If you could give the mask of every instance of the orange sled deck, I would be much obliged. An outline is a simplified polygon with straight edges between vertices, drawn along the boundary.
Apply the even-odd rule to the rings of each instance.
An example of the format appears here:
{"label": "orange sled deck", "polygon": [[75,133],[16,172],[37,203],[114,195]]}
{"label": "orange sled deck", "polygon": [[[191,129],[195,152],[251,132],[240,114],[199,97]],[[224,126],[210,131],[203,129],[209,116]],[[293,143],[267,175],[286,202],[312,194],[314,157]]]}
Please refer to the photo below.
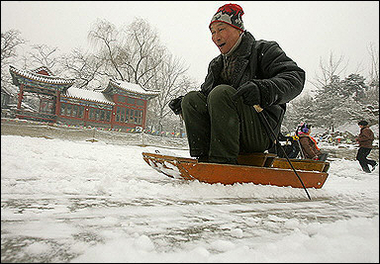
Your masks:
{"label": "orange sled deck", "polygon": [[[153,168],[159,172],[174,178],[181,178],[187,180],[196,180],[210,184],[219,183],[227,185],[237,183],[251,183],[264,185],[289,186],[296,188],[303,188],[302,184],[290,166],[286,159],[276,157],[272,154],[267,154],[257,153],[239,156],[238,161],[239,165],[220,164],[212,163],[199,163],[196,159],[171,156],[154,153],[142,152],[143,159]],[[322,188],[328,176],[329,163],[324,161],[305,160],[297,159],[291,159],[293,166],[302,180],[306,188]]]}

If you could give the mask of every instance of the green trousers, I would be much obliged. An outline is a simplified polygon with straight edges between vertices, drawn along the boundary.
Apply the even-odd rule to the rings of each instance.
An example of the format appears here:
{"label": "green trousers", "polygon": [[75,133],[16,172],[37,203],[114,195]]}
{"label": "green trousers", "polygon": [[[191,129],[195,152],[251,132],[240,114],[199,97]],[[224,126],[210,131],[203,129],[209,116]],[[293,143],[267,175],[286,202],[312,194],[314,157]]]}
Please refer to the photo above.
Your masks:
{"label": "green trousers", "polygon": [[260,121],[257,113],[252,106],[246,106],[240,97],[236,102],[231,97],[236,93],[236,89],[228,85],[217,85],[210,93],[207,97],[202,93],[197,91],[192,91],[185,95],[181,103],[183,119],[184,119],[190,150],[191,157],[206,157],[209,162],[225,163],[236,164],[237,156],[241,153],[263,152],[270,147],[270,141],[263,125]]}

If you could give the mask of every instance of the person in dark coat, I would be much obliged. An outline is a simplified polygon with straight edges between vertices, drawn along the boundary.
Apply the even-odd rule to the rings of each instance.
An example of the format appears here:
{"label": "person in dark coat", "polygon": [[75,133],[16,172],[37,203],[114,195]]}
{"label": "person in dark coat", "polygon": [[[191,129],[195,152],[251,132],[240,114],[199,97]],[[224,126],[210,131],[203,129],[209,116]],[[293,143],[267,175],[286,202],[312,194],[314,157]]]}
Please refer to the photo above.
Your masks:
{"label": "person in dark coat", "polygon": [[213,17],[209,26],[213,41],[221,53],[210,62],[207,75],[200,91],[192,91],[185,95],[172,100],[168,105],[176,114],[180,114],[184,119],[190,150],[190,156],[198,158],[199,161],[236,164],[238,155],[244,153],[263,152],[271,148],[274,144],[270,139],[270,135],[259,119],[258,115],[253,106],[258,105],[265,109],[260,113],[265,115],[276,135],[278,135],[286,108],[286,104],[302,92],[305,81],[305,72],[290,58],[285,53],[275,41],[256,40],[252,34],[245,29],[242,21],[243,9],[237,4],[226,4],[218,9]]}
{"label": "person in dark coat", "polygon": [[[280,132],[278,136],[279,145],[281,141],[284,142],[285,140],[285,144],[282,147],[289,159],[290,158],[296,158],[298,155],[300,151],[300,148],[298,143],[298,139],[294,136],[285,136]],[[278,157],[283,158],[285,158],[285,153],[284,155],[283,151],[277,151],[278,153],[277,152]]]}
{"label": "person in dark coat", "polygon": [[359,122],[358,123],[358,124],[360,128],[360,132],[356,140],[359,145],[359,147],[356,158],[358,160],[361,167],[364,172],[370,173],[371,171],[368,165],[372,165],[372,170],[373,172],[378,164],[375,160],[373,160],[367,159],[367,157],[370,153],[372,149],[372,144],[374,140],[374,135],[373,131],[369,128],[368,123],[368,122],[363,120]]}
{"label": "person in dark coat", "polygon": [[301,144],[301,150],[305,159],[310,159],[324,161],[327,159],[327,153],[322,153],[320,149],[317,144],[316,140],[310,135],[311,131],[311,125],[306,123],[303,123],[300,127],[300,131],[297,130],[297,134],[299,138],[300,146]]}

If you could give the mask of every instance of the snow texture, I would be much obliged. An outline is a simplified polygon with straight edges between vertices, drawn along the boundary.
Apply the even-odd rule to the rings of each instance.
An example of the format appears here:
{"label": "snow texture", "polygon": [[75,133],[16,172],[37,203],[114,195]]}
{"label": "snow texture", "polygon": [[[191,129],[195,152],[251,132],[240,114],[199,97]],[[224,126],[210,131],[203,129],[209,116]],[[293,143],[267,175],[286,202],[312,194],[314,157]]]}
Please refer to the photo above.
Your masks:
{"label": "snow texture", "polygon": [[312,200],[308,200],[303,189],[249,184],[221,185],[169,178],[153,169],[142,159],[141,152],[153,152],[157,149],[163,152],[188,157],[188,150],[110,144],[100,141],[96,142],[41,138],[9,135],[1,135],[1,261],[5,262],[200,262],[379,262],[379,168],[368,174],[362,172],[357,160],[332,159],[328,179],[322,189],[309,189]]}

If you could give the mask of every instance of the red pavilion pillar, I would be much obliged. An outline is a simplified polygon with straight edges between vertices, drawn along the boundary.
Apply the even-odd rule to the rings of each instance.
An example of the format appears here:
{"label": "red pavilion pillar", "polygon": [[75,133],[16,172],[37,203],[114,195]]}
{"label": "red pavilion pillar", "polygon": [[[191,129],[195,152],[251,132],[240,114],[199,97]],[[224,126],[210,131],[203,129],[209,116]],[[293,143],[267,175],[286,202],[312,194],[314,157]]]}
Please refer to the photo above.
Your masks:
{"label": "red pavilion pillar", "polygon": [[24,88],[24,84],[21,84],[20,86],[20,90],[18,96],[18,100],[17,109],[19,110],[21,109],[21,105],[23,97],[24,91],[23,92]]}
{"label": "red pavilion pillar", "polygon": [[143,110],[142,123],[142,128],[145,129],[146,121],[147,112],[148,102],[150,101],[146,100],[143,101],[145,101],[144,104]]}
{"label": "red pavilion pillar", "polygon": [[59,90],[57,93],[56,100],[56,104],[55,115],[58,117],[60,114],[60,96],[61,92]]}

